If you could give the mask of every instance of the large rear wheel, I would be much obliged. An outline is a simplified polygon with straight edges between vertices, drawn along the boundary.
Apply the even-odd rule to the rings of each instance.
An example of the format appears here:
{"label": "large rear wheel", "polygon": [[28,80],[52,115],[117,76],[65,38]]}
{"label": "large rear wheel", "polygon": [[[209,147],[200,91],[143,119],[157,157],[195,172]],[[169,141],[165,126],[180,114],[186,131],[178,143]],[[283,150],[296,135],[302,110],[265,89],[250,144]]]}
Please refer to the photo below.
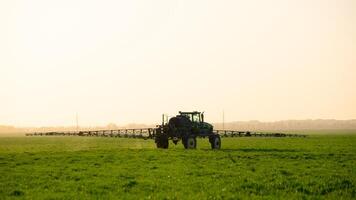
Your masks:
{"label": "large rear wheel", "polygon": [[221,147],[221,141],[220,136],[217,135],[213,136],[210,140],[210,141],[212,149],[220,149]]}
{"label": "large rear wheel", "polygon": [[196,139],[196,138],[191,136],[183,140],[184,147],[187,149],[195,149],[197,144]]}
{"label": "large rear wheel", "polygon": [[161,148],[166,149],[169,147],[169,141],[167,136],[163,135],[158,135],[155,140],[157,148]]}

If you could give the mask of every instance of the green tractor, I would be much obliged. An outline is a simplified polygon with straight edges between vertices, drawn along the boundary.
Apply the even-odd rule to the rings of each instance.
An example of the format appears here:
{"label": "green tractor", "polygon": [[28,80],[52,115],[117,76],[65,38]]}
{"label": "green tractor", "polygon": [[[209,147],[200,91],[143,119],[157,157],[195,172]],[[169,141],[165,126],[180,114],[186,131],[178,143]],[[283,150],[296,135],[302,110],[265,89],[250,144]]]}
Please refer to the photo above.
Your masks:
{"label": "green tractor", "polygon": [[204,113],[195,111],[193,112],[179,112],[179,115],[166,120],[163,114],[162,125],[158,125],[155,131],[155,141],[157,148],[168,148],[169,144],[169,140],[172,140],[175,145],[180,141],[182,141],[182,143],[186,149],[195,149],[197,144],[196,137],[208,137],[211,145],[212,149],[220,149],[221,145],[221,140],[219,135],[213,132],[213,127],[211,124],[204,122]]}

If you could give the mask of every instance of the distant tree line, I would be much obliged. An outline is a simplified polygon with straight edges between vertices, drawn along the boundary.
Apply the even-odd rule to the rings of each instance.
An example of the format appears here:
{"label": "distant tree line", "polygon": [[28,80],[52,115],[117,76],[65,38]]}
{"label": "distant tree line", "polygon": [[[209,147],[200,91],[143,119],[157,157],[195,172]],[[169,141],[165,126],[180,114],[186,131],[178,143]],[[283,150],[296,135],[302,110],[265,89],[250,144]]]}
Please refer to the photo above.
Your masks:
{"label": "distant tree line", "polygon": [[[266,130],[356,130],[356,120],[350,120],[318,119],[316,120],[288,120],[272,122],[248,121],[244,121],[228,122],[224,124],[225,129],[246,131],[250,130],[253,131],[257,130],[261,131]],[[59,126],[37,127],[19,127],[0,125],[0,133],[15,133],[38,132],[63,131],[76,131],[78,127],[74,126]],[[133,123],[125,125],[120,126],[114,123],[110,123],[105,126],[79,127],[79,130],[109,130],[129,128],[152,128],[156,126],[153,124],[137,124]],[[215,129],[223,129],[223,124],[221,123],[213,123]]]}
{"label": "distant tree line", "polygon": [[[249,121],[245,121],[229,122],[224,124],[225,129],[240,130],[329,130],[336,130],[334,129],[344,130],[351,129],[356,130],[356,120],[345,120],[323,119],[319,119],[315,120],[287,120],[272,122]],[[215,123],[214,126],[217,129],[223,129],[223,123]]]}

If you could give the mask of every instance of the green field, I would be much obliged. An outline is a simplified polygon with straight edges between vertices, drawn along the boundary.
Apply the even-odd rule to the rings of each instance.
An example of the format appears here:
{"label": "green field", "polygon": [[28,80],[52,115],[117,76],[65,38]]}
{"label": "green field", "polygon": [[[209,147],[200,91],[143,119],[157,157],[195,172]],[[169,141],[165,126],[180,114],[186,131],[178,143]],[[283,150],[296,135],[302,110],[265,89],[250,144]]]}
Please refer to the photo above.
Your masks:
{"label": "green field", "polygon": [[0,137],[0,199],[16,198],[35,199],[105,199],[109,198],[126,199],[248,199],[252,198],[261,199],[356,199],[356,134],[340,135],[317,135],[301,138],[222,138],[222,150],[215,151],[210,149],[207,139],[198,141],[198,150],[185,150],[180,143],[175,147],[171,142],[169,150],[156,149],[152,140],[112,138],[76,137]]}

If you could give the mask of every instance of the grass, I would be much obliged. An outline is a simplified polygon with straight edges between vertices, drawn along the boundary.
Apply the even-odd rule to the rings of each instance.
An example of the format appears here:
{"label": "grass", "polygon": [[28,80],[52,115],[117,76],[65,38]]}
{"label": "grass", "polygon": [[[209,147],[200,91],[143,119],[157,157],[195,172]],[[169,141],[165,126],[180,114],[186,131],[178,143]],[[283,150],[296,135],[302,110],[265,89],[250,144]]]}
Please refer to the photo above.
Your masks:
{"label": "grass", "polygon": [[218,151],[211,150],[207,139],[198,140],[198,150],[184,150],[181,144],[174,146],[171,142],[168,150],[156,149],[152,140],[113,138],[75,137],[0,137],[0,199],[22,198],[27,199],[103,199],[111,198],[122,199],[284,199],[356,199],[356,135],[348,134],[343,136],[331,135],[316,135],[305,138],[222,138],[223,148]]}

